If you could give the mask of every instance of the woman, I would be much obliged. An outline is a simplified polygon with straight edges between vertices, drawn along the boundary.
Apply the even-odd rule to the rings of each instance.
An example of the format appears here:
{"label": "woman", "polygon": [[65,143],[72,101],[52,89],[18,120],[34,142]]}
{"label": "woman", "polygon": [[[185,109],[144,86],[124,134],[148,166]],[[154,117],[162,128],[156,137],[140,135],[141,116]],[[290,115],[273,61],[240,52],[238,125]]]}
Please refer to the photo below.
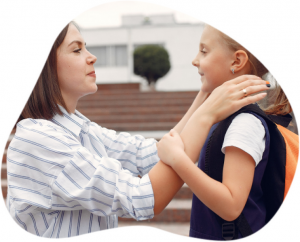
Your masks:
{"label": "woman", "polygon": [[[132,217],[138,220],[148,219],[161,212],[184,183],[170,167],[162,163],[157,155],[156,142],[152,139],[147,140],[140,136],[131,136],[125,133],[116,135],[115,131],[108,130],[90,121],[76,110],[77,101],[83,96],[96,92],[97,88],[95,83],[96,77],[93,65],[97,58],[88,52],[83,39],[75,25],[71,22],[61,32],[55,42],[36,85],[20,117],[16,133],[8,149],[7,158],[8,180],[8,194],[7,205],[12,216],[19,225],[29,232],[39,236],[55,238],[68,237],[110,228],[117,227],[117,217]],[[261,99],[265,97],[265,93],[245,98],[242,90],[247,88],[247,94],[267,90],[264,80],[254,76],[244,76],[230,81],[218,88],[209,96],[200,91],[189,110],[180,122],[173,128],[179,133],[185,145],[193,142],[192,131],[195,127],[202,127],[200,134],[204,141],[212,124],[223,119],[243,106]],[[195,157],[199,154],[187,151],[188,156]]]}

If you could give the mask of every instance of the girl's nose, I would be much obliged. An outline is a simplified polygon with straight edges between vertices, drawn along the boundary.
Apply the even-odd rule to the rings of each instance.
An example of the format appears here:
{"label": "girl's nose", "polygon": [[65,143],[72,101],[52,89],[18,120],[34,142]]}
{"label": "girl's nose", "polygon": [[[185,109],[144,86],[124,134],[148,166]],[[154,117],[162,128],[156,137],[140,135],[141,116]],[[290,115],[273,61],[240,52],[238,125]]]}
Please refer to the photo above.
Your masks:
{"label": "girl's nose", "polygon": [[192,62],[192,65],[196,67],[200,66],[199,65],[199,60],[197,59],[197,55]]}
{"label": "girl's nose", "polygon": [[192,60],[192,65],[196,66],[194,67],[199,67],[200,59],[200,51],[195,57],[193,61]]}

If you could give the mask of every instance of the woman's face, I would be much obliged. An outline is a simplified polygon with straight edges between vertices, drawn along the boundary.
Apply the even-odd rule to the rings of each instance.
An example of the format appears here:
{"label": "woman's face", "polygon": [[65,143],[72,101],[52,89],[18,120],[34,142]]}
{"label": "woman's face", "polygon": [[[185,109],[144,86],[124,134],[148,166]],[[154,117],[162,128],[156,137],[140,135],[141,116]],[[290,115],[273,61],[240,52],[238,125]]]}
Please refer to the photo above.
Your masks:
{"label": "woman's face", "polygon": [[71,101],[76,101],[81,97],[88,94],[93,93],[97,91],[96,76],[93,64],[96,62],[97,58],[89,52],[86,49],[84,40],[76,27],[72,24],[70,24],[65,38],[62,43],[57,50],[57,68],[58,80],[62,95],[66,103],[67,102]]}
{"label": "woman's face", "polygon": [[202,86],[201,90],[205,92],[211,93],[215,88],[224,83],[224,82],[233,78],[231,71],[231,66],[233,62],[233,56],[234,52],[232,51],[223,43],[218,31],[210,26],[207,25],[204,30],[201,37],[200,44],[200,48],[199,52],[195,58],[192,62],[193,65],[198,68],[198,71],[201,77]]}

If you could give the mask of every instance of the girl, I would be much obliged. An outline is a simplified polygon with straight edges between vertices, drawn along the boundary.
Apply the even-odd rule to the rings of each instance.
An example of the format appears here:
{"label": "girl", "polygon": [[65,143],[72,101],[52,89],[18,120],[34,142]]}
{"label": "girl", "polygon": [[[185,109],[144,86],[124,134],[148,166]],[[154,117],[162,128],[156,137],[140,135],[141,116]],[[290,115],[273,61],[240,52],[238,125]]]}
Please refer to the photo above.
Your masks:
{"label": "girl", "polygon": [[[76,107],[78,99],[97,90],[96,77],[93,65],[98,59],[87,50],[83,39],[74,23],[70,23],[64,28],[55,41],[45,65],[34,89],[20,117],[15,135],[9,146],[7,154],[8,186],[7,206],[11,215],[20,226],[29,232],[44,237],[56,238],[67,237],[117,227],[117,216],[134,218],[138,220],[149,219],[163,210],[184,183],[171,168],[160,162],[157,153],[156,141],[138,136],[130,136],[127,132],[116,135],[115,131],[106,129],[92,122],[77,111]],[[198,109],[207,97],[208,93],[200,92],[188,112],[175,128],[180,133],[193,113],[199,114],[193,119],[196,124],[205,124],[201,130],[204,141],[212,123],[218,122],[243,106],[263,98],[266,93],[243,99],[242,89],[246,88],[251,93],[267,90],[264,81],[254,76],[245,76],[234,79],[213,92],[203,105]],[[184,141],[192,140],[191,136],[182,132]],[[209,106],[213,102],[213,109]]]}
{"label": "girl", "polygon": [[[265,225],[266,212],[261,185],[262,178],[268,158],[267,140],[269,136],[261,120],[253,114],[247,113],[241,113],[235,117],[226,132],[222,147],[222,151],[225,155],[221,182],[213,179],[204,172],[207,168],[205,160],[213,155],[206,150],[208,145],[213,145],[208,141],[214,134],[217,124],[213,126],[202,150],[203,142],[198,142],[200,131],[196,129],[192,130],[193,118],[189,120],[181,133],[194,133],[192,141],[181,141],[179,136],[175,130],[165,136],[158,144],[158,155],[163,162],[171,166],[194,193],[191,218],[190,236],[199,238],[219,240],[226,239],[226,229],[230,230],[234,224],[225,221],[233,221],[243,215],[254,233]],[[247,50],[235,41],[207,24],[201,36],[199,52],[192,63],[198,70],[201,77],[202,85],[201,90],[206,93],[211,93],[219,86],[226,83],[231,78],[246,74],[253,74],[261,77],[269,71]],[[281,89],[275,104],[266,110],[267,114],[275,114],[284,115],[293,111]],[[189,157],[185,154],[189,152],[200,154],[198,169],[194,169],[194,163],[199,156]],[[234,238],[241,237],[241,233],[236,236],[233,230]],[[219,152],[214,149],[209,152]],[[180,136],[185,139],[185,134]],[[247,90],[243,91],[247,96]]]}

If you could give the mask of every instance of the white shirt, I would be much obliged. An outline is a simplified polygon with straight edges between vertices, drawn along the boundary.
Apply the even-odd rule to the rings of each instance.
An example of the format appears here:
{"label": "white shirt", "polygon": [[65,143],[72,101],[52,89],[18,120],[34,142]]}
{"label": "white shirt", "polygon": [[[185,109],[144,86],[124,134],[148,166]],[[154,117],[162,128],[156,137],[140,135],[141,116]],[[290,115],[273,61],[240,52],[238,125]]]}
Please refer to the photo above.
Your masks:
{"label": "white shirt", "polygon": [[229,146],[234,146],[241,149],[247,153],[252,156],[257,166],[261,160],[265,149],[265,131],[264,127],[259,119],[253,115],[248,113],[241,113],[234,118],[227,131],[225,135],[224,140],[222,147],[222,151],[225,155],[225,148]]}
{"label": "white shirt", "polygon": [[[8,148],[7,157],[8,189],[7,205],[11,215],[18,224],[27,231],[39,236],[54,238],[68,237],[116,227],[118,223],[117,216],[124,217],[131,217],[137,220],[149,219],[153,217],[154,199],[151,182],[147,173],[159,160],[156,147],[156,139],[145,139],[141,136],[131,136],[127,133],[116,134],[116,132],[99,126],[89,120],[77,111],[70,115],[62,108],[64,116],[56,115],[52,120],[36,119],[25,119],[18,123],[16,133]],[[141,179],[136,176],[141,175]]]}

